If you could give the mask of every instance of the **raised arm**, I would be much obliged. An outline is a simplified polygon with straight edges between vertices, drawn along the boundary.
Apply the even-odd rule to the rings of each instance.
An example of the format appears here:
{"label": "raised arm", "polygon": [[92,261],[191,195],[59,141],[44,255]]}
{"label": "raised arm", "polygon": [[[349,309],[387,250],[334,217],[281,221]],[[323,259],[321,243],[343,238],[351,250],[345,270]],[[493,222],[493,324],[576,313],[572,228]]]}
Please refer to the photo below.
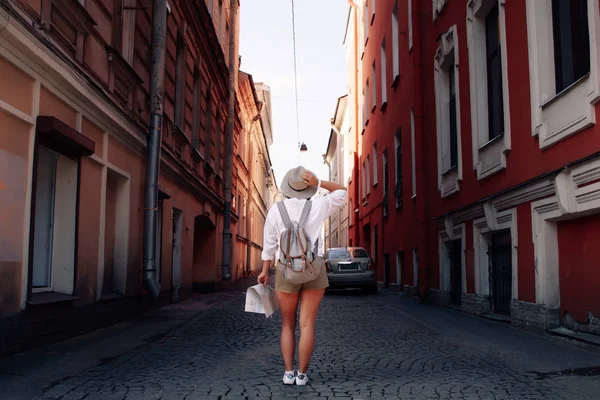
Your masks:
{"label": "raised arm", "polygon": [[[341,185],[334,182],[326,181],[321,181],[321,187],[331,192],[339,190],[347,190],[347,188]],[[306,183],[312,186],[318,186],[319,182],[318,178],[312,173],[307,171],[302,176],[305,182]]]}

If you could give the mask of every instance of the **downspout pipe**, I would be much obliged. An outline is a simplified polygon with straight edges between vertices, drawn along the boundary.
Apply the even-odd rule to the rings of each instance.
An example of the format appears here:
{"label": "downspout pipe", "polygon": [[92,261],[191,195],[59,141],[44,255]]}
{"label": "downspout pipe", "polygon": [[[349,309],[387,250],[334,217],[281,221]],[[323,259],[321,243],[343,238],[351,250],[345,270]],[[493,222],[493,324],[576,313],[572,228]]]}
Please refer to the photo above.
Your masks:
{"label": "downspout pipe", "polygon": [[222,278],[227,281],[231,280],[232,239],[231,224],[232,191],[233,171],[233,147],[235,108],[236,99],[235,97],[236,79],[238,66],[237,61],[236,40],[238,20],[237,13],[239,5],[237,0],[231,0],[230,18],[229,55],[228,109],[227,120],[226,154],[225,163],[226,170],[224,180],[224,223],[223,236],[222,259]]}
{"label": "downspout pipe", "polygon": [[[358,115],[359,109],[358,80],[359,82],[358,71],[358,65],[359,61],[358,50],[359,43],[358,26],[359,20],[358,16],[359,8],[357,4],[352,0],[348,0],[348,4],[354,9],[354,42],[355,46],[354,57],[354,65],[355,69],[354,73],[355,87],[354,93],[355,101],[354,113],[355,139],[353,180],[354,184],[354,198],[356,202],[353,208],[355,207],[360,210],[359,204],[360,200],[359,186],[360,180],[359,157],[359,119]],[[354,222],[355,236],[356,241],[353,246],[361,246],[360,218],[360,214],[355,215],[354,210],[349,210],[353,215],[352,221]]]}
{"label": "downspout pipe", "polygon": [[156,237],[158,202],[158,181],[163,120],[163,96],[164,62],[166,34],[167,5],[165,0],[153,0],[153,14],[151,48],[152,46],[152,58],[150,88],[151,110],[149,131],[147,140],[146,181],[144,211],[143,254],[144,260],[143,269],[144,283],[154,299],[159,297],[161,286],[157,279],[156,256]]}

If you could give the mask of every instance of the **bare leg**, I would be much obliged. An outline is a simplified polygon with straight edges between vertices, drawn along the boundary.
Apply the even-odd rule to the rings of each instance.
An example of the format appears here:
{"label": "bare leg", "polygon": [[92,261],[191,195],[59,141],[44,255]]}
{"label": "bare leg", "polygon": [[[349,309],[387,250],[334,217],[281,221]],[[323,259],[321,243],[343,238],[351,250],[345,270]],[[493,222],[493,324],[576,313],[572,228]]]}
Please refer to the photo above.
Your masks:
{"label": "bare leg", "polygon": [[317,290],[307,290],[302,292],[300,306],[300,326],[301,332],[299,348],[300,367],[298,372],[306,373],[311,359],[314,347],[315,324],[320,303],[325,293],[325,289],[321,289]]}
{"label": "bare leg", "polygon": [[278,291],[276,292],[280,310],[282,322],[281,337],[281,348],[286,371],[292,371],[294,363],[295,343],[295,339],[296,317],[299,297],[299,293],[290,294]]}

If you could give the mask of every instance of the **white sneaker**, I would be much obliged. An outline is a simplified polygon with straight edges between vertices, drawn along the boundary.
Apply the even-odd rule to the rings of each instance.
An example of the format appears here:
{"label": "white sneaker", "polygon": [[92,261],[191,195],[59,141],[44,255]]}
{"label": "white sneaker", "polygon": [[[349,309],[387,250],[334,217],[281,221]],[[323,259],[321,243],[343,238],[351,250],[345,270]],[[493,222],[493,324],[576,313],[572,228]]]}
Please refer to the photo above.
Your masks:
{"label": "white sneaker", "polygon": [[283,383],[286,385],[293,385],[295,382],[295,372],[293,371],[286,371],[283,376]]}
{"label": "white sneaker", "polygon": [[307,385],[308,381],[308,378],[306,373],[300,373],[300,371],[296,377],[296,385],[302,386]]}

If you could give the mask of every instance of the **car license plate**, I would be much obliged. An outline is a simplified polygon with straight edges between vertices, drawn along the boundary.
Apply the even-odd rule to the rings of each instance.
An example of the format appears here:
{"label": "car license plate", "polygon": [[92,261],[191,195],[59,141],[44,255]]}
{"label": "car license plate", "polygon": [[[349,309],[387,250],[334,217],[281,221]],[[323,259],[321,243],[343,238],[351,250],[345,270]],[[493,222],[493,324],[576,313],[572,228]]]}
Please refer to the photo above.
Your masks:
{"label": "car license plate", "polygon": [[354,263],[339,263],[339,269],[343,271],[360,270],[360,266],[358,264]]}

